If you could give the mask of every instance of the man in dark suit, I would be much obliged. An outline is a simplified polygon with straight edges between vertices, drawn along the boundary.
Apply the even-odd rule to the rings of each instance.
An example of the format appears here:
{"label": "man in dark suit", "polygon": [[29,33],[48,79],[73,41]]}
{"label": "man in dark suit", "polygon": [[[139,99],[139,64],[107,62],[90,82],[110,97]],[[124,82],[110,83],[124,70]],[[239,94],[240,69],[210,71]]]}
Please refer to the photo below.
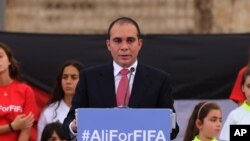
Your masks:
{"label": "man in dark suit", "polygon": [[[73,99],[71,109],[64,121],[64,126],[67,132],[71,134],[75,134],[77,129],[75,121],[75,109],[80,108],[111,108],[119,106],[116,101],[118,84],[121,79],[120,71],[124,68],[130,70],[135,69],[128,74],[129,77],[131,75],[129,86],[132,89],[128,89],[129,97],[128,107],[135,108],[171,108],[175,112],[173,105],[174,101],[172,95],[172,87],[170,78],[168,73],[152,67],[143,64],[137,61],[137,57],[142,45],[142,41],[139,26],[133,19],[125,17],[117,19],[111,23],[108,32],[108,38],[106,42],[107,48],[111,53],[113,61],[106,64],[95,67],[88,68],[80,73],[80,79],[77,86],[75,95]],[[172,130],[171,139],[174,139],[177,135],[179,131],[178,125],[176,122],[176,128]]]}

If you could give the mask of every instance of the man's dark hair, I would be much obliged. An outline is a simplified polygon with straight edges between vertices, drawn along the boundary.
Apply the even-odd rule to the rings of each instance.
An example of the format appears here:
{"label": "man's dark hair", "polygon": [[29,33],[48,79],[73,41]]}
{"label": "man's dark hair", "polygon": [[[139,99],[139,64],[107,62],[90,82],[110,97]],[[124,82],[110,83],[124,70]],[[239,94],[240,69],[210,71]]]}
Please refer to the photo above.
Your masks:
{"label": "man's dark hair", "polygon": [[121,17],[113,21],[110,25],[108,29],[108,39],[110,39],[110,32],[114,24],[118,23],[119,24],[130,23],[136,27],[138,33],[137,36],[139,38],[141,38],[141,34],[139,26],[136,21],[128,17]]}

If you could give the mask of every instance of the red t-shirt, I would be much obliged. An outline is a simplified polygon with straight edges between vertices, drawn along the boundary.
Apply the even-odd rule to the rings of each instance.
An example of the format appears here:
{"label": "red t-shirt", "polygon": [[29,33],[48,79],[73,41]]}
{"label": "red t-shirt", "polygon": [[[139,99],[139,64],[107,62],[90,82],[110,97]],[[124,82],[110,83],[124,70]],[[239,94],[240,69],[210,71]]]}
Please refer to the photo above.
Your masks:
{"label": "red t-shirt", "polygon": [[246,98],[243,92],[242,91],[241,84],[242,78],[244,73],[248,67],[249,66],[246,66],[242,68],[241,69],[238,74],[237,78],[234,84],[234,86],[230,95],[230,99],[239,104],[243,102]]}
{"label": "red t-shirt", "polygon": [[[4,86],[0,86],[0,125],[3,125],[11,123],[15,118],[16,116],[20,114],[24,114],[28,115],[31,111],[35,116],[35,119],[37,119],[37,107],[35,99],[34,93],[31,87],[24,83],[16,81],[14,81],[8,85]],[[21,131],[16,131],[14,132],[9,132],[2,134],[0,134],[0,141],[5,141],[9,140],[10,141],[14,141],[18,140],[18,136],[20,132]]]}

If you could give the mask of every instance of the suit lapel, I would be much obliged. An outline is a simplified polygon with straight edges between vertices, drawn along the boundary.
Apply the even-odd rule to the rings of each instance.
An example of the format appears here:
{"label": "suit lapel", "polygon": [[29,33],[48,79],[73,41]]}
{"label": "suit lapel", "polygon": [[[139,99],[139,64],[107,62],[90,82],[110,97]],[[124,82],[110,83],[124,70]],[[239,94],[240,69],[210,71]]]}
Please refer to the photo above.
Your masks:
{"label": "suit lapel", "polygon": [[113,65],[111,64],[107,64],[109,65],[105,65],[101,71],[100,70],[99,79],[98,79],[101,95],[101,96],[103,99],[104,103],[106,107],[116,107],[116,98],[115,91],[114,80],[113,69]]}
{"label": "suit lapel", "polygon": [[146,91],[149,86],[148,74],[146,68],[142,65],[138,63],[138,64],[134,80],[132,90],[131,96],[129,102],[129,107],[138,107],[140,103],[140,100],[143,99],[144,95],[145,95]]}

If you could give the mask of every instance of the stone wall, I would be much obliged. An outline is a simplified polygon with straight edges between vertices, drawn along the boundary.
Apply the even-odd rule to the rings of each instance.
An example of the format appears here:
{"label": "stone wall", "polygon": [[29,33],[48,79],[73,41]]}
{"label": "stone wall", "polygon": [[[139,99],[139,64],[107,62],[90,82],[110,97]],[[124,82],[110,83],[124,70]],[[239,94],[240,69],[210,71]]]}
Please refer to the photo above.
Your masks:
{"label": "stone wall", "polygon": [[122,16],[128,16],[134,18],[140,25],[143,33],[148,34],[158,34],[171,33],[176,34],[185,33],[225,33],[246,32],[250,32],[250,20],[248,17],[248,10],[250,7],[250,0],[24,0],[6,0],[5,21],[5,30],[8,31],[29,32],[48,33],[100,34],[106,33],[109,23],[116,18]]}

